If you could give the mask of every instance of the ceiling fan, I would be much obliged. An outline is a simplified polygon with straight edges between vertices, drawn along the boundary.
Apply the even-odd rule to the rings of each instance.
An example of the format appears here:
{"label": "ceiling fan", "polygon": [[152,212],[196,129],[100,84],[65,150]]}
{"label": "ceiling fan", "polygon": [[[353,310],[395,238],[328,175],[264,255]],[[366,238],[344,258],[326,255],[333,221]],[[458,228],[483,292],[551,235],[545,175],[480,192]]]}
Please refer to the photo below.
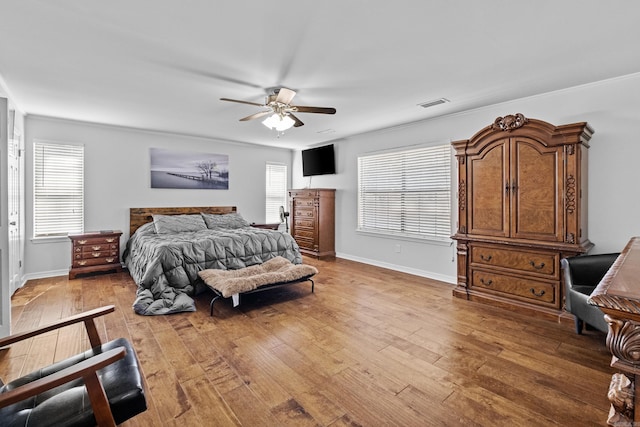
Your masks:
{"label": "ceiling fan", "polygon": [[309,113],[336,114],[336,108],[326,107],[298,106],[290,104],[297,92],[283,87],[281,88],[275,88],[270,91],[273,93],[267,96],[264,104],[227,98],[220,98],[221,100],[269,108],[267,110],[261,111],[240,119],[240,121],[247,121],[263,117],[268,116],[263,122],[267,127],[280,131],[283,131],[292,127],[299,127],[305,125],[302,121],[296,117],[293,113]]}

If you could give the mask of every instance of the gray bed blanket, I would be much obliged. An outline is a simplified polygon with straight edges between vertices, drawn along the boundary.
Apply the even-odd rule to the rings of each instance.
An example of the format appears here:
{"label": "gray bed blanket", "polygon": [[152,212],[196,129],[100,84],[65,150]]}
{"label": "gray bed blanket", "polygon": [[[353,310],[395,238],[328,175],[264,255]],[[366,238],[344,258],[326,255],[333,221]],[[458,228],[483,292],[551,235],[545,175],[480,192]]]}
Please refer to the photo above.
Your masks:
{"label": "gray bed blanket", "polygon": [[133,305],[135,313],[146,315],[156,315],[187,311],[195,311],[195,304],[191,297],[204,289],[204,285],[198,275],[199,271],[207,269],[233,270],[259,264],[280,255],[295,264],[302,264],[302,258],[297,244],[290,234],[278,231],[247,227],[232,229],[208,229],[199,231],[164,234],[156,234],[152,223],[141,226],[128,241],[123,256],[124,262],[137,285],[137,297]]}

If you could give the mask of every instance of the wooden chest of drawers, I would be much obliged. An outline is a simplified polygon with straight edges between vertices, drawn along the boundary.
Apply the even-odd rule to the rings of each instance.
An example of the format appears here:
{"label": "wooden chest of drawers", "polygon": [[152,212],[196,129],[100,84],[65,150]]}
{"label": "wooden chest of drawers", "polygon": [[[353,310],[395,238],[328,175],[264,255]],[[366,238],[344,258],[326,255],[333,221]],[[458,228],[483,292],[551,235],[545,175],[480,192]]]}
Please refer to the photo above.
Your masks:
{"label": "wooden chest of drawers", "polygon": [[72,262],[69,274],[69,279],[73,279],[79,274],[109,271],[113,271],[118,272],[122,271],[122,267],[119,256],[120,252],[120,237],[123,232],[116,230],[105,232],[89,232],[81,234],[68,235],[72,243]]}
{"label": "wooden chest of drawers", "polygon": [[330,258],[335,257],[335,189],[301,189],[289,191],[289,198],[291,221],[291,234],[299,245],[301,253],[319,258]]}

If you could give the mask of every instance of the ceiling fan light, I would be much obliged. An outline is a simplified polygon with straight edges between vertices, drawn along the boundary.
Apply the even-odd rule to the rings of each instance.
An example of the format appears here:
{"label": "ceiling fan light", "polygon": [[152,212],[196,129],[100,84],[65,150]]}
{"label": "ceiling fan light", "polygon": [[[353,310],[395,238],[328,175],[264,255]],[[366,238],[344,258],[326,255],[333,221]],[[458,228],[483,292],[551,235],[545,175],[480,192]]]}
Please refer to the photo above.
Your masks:
{"label": "ceiling fan light", "polygon": [[287,115],[281,116],[275,113],[265,119],[262,123],[267,127],[273,130],[281,132],[290,129],[296,123],[293,119]]}

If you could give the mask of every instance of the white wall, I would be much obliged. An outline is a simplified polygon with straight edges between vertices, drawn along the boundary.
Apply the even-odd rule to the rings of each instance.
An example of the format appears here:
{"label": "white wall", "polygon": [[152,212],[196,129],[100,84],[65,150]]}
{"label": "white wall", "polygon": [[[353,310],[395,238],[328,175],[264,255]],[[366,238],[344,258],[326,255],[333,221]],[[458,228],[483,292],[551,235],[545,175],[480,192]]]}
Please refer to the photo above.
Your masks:
{"label": "white wall", "polygon": [[[70,239],[60,238],[44,243],[33,241],[33,140],[44,140],[60,142],[83,143],[85,147],[85,230],[118,229],[123,231],[121,244],[123,248],[128,236],[130,207],[195,206],[237,206],[240,213],[250,222],[264,222],[265,190],[265,166],[267,161],[291,165],[292,150],[224,142],[216,140],[144,131],[34,116],[26,116],[26,206],[27,216],[25,262],[27,279],[67,273],[70,265]],[[185,151],[227,154],[229,158],[230,178],[229,190],[150,189],[149,152],[150,147]]]}
{"label": "white wall", "polygon": [[[595,131],[589,152],[588,236],[595,245],[593,253],[621,251],[631,236],[640,235],[640,222],[637,214],[640,210],[640,169],[637,164],[640,157],[640,73],[619,78],[513,101],[403,126],[335,141],[337,174],[314,177],[311,182],[301,174],[301,157],[298,151],[294,156],[292,186],[297,187],[317,187],[336,188],[336,250],[339,256],[455,283],[456,276],[454,247],[377,237],[356,232],[357,210],[357,157],[362,154],[397,147],[444,142],[467,139],[482,128],[492,123],[496,117],[519,112],[530,118],[539,119],[558,125],[587,121]],[[394,252],[397,244],[401,244],[401,253]]]}
{"label": "white wall", "polygon": [[[302,177],[300,153],[286,150],[112,127],[29,116],[26,123],[27,246],[25,255],[26,273],[32,277],[57,272],[63,274],[69,267],[70,247],[68,241],[34,245],[30,239],[32,232],[32,169],[31,148],[33,139],[84,143],[86,147],[86,230],[115,228],[124,230],[123,246],[128,233],[128,209],[132,207],[184,205],[235,205],[249,221],[263,222],[264,188],[264,163],[269,160],[291,165],[292,175],[291,188],[317,187],[336,188],[336,250],[339,256],[455,283],[455,247],[367,235],[356,232],[357,208],[357,156],[363,154],[390,148],[423,144],[435,144],[468,138],[499,116],[520,112],[527,116],[559,125],[587,121],[595,130],[589,154],[589,239],[596,244],[593,253],[620,251],[632,235],[640,235],[640,224],[635,217],[640,208],[637,186],[640,181],[640,170],[637,166],[640,150],[640,73],[620,78],[519,100],[335,141],[337,174],[310,178]],[[231,181],[230,190],[167,190],[149,188],[149,147],[221,153],[230,155]],[[399,243],[402,252],[394,252]]]}

